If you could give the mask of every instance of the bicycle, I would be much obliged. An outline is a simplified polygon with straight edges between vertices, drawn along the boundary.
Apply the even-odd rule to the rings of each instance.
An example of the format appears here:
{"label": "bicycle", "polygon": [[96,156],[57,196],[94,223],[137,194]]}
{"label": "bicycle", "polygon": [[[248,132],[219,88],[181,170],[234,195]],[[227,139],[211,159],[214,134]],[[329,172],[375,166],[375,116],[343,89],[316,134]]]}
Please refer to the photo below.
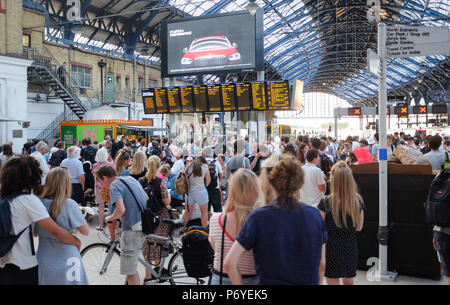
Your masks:
{"label": "bicycle", "polygon": [[[94,284],[102,285],[123,283],[124,275],[120,275],[120,258],[121,252],[117,249],[120,243],[121,227],[116,230],[115,238],[109,243],[96,243],[86,246],[81,252],[82,261],[90,284]],[[153,234],[146,235],[147,237],[156,239],[164,242],[163,249],[174,248],[174,255],[170,258],[167,269],[164,268],[165,261],[167,256],[162,256],[159,270],[153,269],[144,259],[140,254],[138,260],[152,275],[152,281],[145,283],[148,284],[153,281],[166,282],[168,279],[171,285],[202,285],[208,283],[208,278],[197,279],[189,277],[183,263],[182,250],[182,246],[180,242],[175,242],[173,238],[173,231],[186,225],[182,219],[162,219],[163,222],[171,225],[169,236],[165,237]]]}

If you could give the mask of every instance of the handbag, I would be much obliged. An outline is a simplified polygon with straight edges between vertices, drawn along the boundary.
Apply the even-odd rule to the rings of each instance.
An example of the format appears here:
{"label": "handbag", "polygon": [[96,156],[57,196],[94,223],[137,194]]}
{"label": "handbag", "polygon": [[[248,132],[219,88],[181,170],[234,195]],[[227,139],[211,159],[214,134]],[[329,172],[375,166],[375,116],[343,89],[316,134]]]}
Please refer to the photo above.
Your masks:
{"label": "handbag", "polygon": [[101,197],[104,202],[110,202],[110,196],[109,189],[105,187],[102,186],[101,189]]}
{"label": "handbag", "polygon": [[223,263],[224,255],[224,238],[226,225],[227,217],[227,213],[225,213],[224,220],[222,235],[221,255],[220,275],[220,285],[222,285],[223,270],[223,266],[224,262]]}
{"label": "handbag", "polygon": [[123,180],[119,179],[128,189],[132,195],[141,213],[142,232],[147,235],[153,233],[160,222],[159,215],[155,214],[151,209],[147,208],[143,209],[140,205],[135,195],[128,184]]}

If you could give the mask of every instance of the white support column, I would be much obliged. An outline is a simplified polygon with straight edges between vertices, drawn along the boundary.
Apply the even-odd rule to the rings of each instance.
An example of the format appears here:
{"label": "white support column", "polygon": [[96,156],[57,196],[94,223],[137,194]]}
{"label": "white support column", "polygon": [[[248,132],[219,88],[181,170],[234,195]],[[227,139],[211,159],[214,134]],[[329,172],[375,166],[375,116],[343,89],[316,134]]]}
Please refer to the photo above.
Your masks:
{"label": "white support column", "polygon": [[379,240],[379,267],[381,280],[395,280],[396,274],[388,272],[388,196],[388,178],[387,155],[387,126],[386,121],[387,115],[385,110],[387,105],[386,72],[386,25],[383,23],[378,23],[378,55],[380,59],[379,93],[379,103],[378,107],[379,111],[379,141],[380,145],[379,158],[379,228],[378,232]]}
{"label": "white support column", "polygon": [[[257,111],[257,140],[259,144],[261,144],[265,141],[267,137],[266,132],[266,128],[265,113],[261,111]],[[257,74],[257,81],[264,81],[265,79],[265,71],[258,71]]]}
{"label": "white support column", "polygon": [[[4,56],[0,56],[0,114],[16,120],[24,121],[28,121],[27,85],[27,69],[33,61]],[[23,145],[28,141],[28,129],[22,127],[22,123],[14,122],[0,122],[0,143],[3,144],[10,140],[13,144],[13,152],[21,154]]]}

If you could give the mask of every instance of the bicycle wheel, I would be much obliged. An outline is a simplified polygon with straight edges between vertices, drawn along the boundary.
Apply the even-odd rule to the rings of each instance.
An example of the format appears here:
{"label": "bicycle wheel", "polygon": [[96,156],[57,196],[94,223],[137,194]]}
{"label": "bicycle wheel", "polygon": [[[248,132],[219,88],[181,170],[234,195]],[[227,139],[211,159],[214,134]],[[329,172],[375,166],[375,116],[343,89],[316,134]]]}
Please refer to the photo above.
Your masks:
{"label": "bicycle wheel", "polygon": [[188,276],[186,269],[184,265],[182,255],[181,257],[180,252],[176,252],[171,258],[168,265],[169,275],[169,280],[172,285],[208,285],[209,277],[199,279],[193,278]]}
{"label": "bicycle wheel", "polygon": [[123,285],[124,281],[124,276],[120,274],[120,250],[114,249],[109,261],[104,272],[102,272],[102,269],[108,256],[108,250],[109,248],[107,244],[95,243],[84,248],[81,252],[82,261],[87,275],[88,281],[90,285]]}

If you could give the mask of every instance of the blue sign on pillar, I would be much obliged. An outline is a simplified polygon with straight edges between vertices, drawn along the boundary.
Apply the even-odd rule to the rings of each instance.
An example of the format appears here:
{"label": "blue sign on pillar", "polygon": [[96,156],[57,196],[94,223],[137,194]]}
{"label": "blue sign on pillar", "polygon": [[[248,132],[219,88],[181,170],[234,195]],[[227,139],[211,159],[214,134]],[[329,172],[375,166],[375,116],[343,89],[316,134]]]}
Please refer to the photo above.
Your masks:
{"label": "blue sign on pillar", "polygon": [[379,161],[387,161],[387,149],[385,148],[381,149],[379,149]]}

